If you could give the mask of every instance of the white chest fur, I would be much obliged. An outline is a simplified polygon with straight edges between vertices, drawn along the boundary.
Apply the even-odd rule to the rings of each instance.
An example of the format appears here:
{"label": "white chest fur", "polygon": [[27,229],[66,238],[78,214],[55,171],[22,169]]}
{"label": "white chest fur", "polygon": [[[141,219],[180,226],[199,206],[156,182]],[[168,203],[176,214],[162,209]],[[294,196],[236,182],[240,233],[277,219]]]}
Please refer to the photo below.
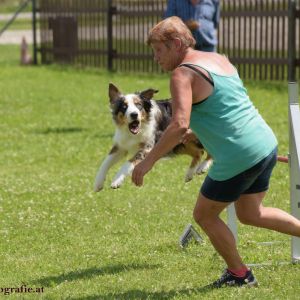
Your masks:
{"label": "white chest fur", "polygon": [[154,139],[155,133],[154,135],[155,128],[154,124],[150,121],[149,123],[143,126],[138,134],[134,135],[130,132],[129,132],[127,128],[116,128],[114,139],[114,141],[118,146],[120,148],[133,155],[137,152],[140,147],[141,143],[145,143],[154,145]]}

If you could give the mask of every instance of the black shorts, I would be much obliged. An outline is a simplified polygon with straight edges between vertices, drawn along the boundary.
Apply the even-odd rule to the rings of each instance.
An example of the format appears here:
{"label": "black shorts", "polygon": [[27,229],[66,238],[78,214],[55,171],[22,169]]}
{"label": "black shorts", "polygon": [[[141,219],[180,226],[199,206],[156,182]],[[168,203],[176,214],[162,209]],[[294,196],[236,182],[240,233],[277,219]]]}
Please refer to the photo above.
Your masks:
{"label": "black shorts", "polygon": [[250,194],[262,192],[268,190],[269,186],[269,183],[272,171],[277,161],[277,146],[268,156],[263,159],[258,163],[252,167],[227,180],[222,181],[218,181],[214,180],[208,176],[205,179],[200,191],[206,198],[217,201],[224,202],[229,202],[236,201],[243,194]]}

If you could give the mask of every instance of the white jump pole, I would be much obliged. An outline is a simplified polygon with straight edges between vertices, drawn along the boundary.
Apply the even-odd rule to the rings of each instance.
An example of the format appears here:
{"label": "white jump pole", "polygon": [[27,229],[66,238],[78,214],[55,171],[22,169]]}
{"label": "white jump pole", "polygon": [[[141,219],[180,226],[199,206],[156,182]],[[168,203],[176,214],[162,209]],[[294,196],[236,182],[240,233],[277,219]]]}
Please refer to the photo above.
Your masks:
{"label": "white jump pole", "polygon": [[[300,114],[298,96],[298,84],[295,82],[290,82],[288,87],[289,97],[289,164],[290,186],[290,193],[291,211],[292,215],[298,219],[300,219]],[[293,263],[300,262],[300,237],[292,237],[291,242],[291,257]]]}
{"label": "white jump pole", "polygon": [[234,203],[231,203],[227,208],[227,224],[234,236],[236,243],[238,242],[238,228],[236,214],[235,210]]}

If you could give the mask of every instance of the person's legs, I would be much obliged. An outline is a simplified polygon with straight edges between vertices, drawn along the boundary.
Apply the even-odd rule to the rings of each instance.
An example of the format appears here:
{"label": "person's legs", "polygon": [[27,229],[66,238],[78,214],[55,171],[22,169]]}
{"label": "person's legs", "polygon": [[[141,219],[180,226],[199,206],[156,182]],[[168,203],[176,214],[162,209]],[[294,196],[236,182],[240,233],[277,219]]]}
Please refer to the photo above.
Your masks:
{"label": "person's legs", "polygon": [[247,194],[242,194],[239,199],[235,203],[236,213],[239,220],[244,224],[265,228],[277,231],[283,233],[291,235],[300,237],[300,221],[291,215],[284,211],[277,208],[265,207],[262,205],[262,201],[266,193],[267,192],[259,192],[261,193]]}
{"label": "person's legs", "polygon": [[207,198],[200,193],[194,209],[194,219],[205,232],[209,238],[212,244],[216,250],[222,257],[225,261],[229,269],[233,269],[237,270],[245,267],[239,254],[236,247],[236,243],[234,237],[232,233],[228,227],[221,219],[219,215],[231,202],[220,202],[211,200]]}
{"label": "person's legs", "polygon": [[244,264],[238,252],[234,238],[230,230],[224,222],[220,219],[219,215],[230,203],[234,202],[238,218],[244,223],[275,230],[289,234],[300,236],[300,221],[288,214],[278,209],[272,208],[264,208],[261,203],[269,186],[269,181],[273,168],[276,163],[276,148],[268,156],[252,167],[237,175],[226,180],[220,181],[215,180],[207,176],[202,184],[201,191],[194,210],[194,217],[196,221],[209,237],[214,247],[226,262],[228,267],[220,278],[212,284],[215,287],[228,286],[232,285],[237,286],[245,285],[250,286],[256,286],[257,282],[251,271]]}

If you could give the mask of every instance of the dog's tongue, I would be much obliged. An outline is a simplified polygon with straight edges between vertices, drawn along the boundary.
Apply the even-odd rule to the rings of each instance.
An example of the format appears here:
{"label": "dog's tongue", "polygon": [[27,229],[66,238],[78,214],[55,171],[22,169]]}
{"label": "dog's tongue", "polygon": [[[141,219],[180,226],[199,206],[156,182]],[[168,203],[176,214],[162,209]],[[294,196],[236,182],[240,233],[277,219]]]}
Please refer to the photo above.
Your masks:
{"label": "dog's tongue", "polygon": [[138,128],[133,128],[130,130],[133,134],[137,134],[138,132]]}
{"label": "dog's tongue", "polygon": [[139,122],[137,121],[133,121],[133,122],[129,124],[129,129],[131,133],[136,134],[139,132]]}

